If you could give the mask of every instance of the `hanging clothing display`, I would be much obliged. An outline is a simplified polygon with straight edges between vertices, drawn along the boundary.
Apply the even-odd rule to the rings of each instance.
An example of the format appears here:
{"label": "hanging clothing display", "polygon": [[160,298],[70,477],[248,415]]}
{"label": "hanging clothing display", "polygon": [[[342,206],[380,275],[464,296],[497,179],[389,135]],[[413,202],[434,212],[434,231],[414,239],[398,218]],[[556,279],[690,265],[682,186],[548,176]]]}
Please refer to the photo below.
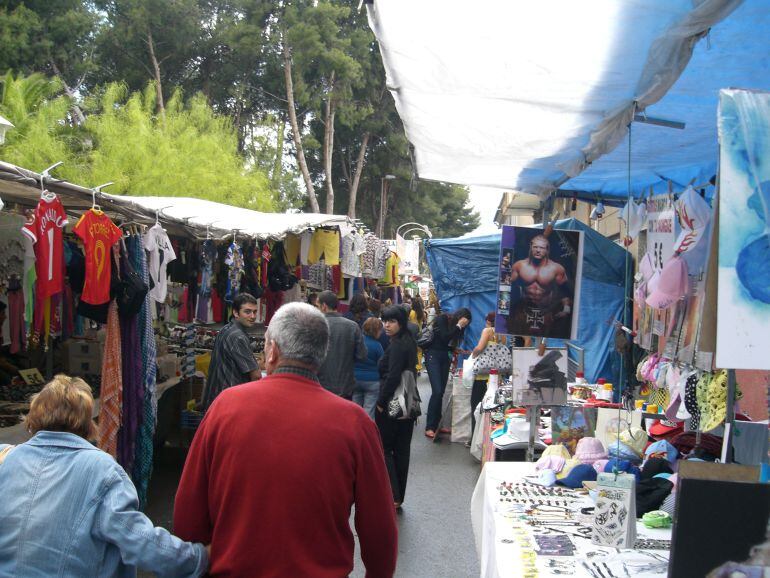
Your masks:
{"label": "hanging clothing display", "polygon": [[339,232],[321,229],[316,229],[312,235],[307,256],[309,264],[318,263],[322,258],[328,266],[340,264],[340,241]]}
{"label": "hanging clothing display", "polygon": [[143,239],[144,249],[148,251],[149,255],[149,277],[150,295],[155,301],[160,302],[165,301],[167,292],[167,267],[170,262],[174,261],[177,257],[169,238],[166,232],[160,224],[158,222],[148,230]]}
{"label": "hanging clothing display", "polygon": [[22,229],[23,233],[34,243],[35,251],[37,280],[36,291],[38,297],[42,299],[61,292],[63,281],[63,245],[62,230],[69,222],[59,198],[54,194],[45,192],[41,197],[35,210],[30,214],[29,219]]}
{"label": "hanging clothing display", "polygon": [[240,291],[240,285],[242,276],[244,272],[244,262],[243,253],[240,247],[234,240],[229,247],[227,253],[227,257],[225,262],[229,267],[227,289],[225,296],[225,301],[231,303]]}
{"label": "hanging clothing display", "polygon": [[359,277],[362,273],[362,257],[366,252],[366,245],[363,237],[357,233],[351,233],[342,238],[342,251],[341,266],[343,275],[350,277]]}
{"label": "hanging clothing display", "polygon": [[117,459],[118,434],[122,421],[122,399],[123,395],[122,380],[122,361],[121,332],[116,302],[112,301],[109,306],[106,329],[106,339],[104,347],[102,366],[100,398],[100,413],[97,438],[98,442],[98,447]]}
{"label": "hanging clothing display", "polygon": [[122,232],[103,211],[90,209],[79,219],[73,230],[82,239],[85,250],[85,283],[81,297],[82,301],[94,305],[98,305],[108,302],[110,298],[111,268],[110,263],[110,248],[121,238]]}

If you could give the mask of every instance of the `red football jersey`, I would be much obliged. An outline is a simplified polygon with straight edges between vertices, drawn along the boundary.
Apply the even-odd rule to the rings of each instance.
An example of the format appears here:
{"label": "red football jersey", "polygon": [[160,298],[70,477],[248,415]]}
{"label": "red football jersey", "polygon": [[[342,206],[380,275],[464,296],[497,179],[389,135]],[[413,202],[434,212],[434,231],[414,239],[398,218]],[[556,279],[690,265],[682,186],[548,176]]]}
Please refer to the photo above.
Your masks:
{"label": "red football jersey", "polygon": [[111,268],[110,263],[111,248],[122,236],[121,230],[101,211],[90,209],[82,216],[74,227],[74,231],[83,241],[85,249],[86,271],[84,288],[80,299],[95,306],[108,302],[110,298]]}
{"label": "red football jersey", "polygon": [[34,244],[37,277],[36,286],[37,295],[42,299],[60,293],[63,288],[64,267],[63,260],[63,245],[62,230],[68,222],[67,216],[59,199],[55,194],[44,194],[41,198],[29,221],[22,227],[22,232],[28,236]]}

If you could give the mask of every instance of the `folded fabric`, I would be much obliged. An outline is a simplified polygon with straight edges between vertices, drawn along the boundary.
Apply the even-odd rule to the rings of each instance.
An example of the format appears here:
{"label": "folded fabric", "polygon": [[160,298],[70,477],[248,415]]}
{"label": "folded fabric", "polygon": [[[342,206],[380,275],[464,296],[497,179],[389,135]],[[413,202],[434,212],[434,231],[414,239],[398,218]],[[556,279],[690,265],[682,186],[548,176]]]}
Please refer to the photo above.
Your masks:
{"label": "folded fabric", "polygon": [[594,437],[585,437],[578,440],[575,452],[575,458],[584,463],[590,464],[599,459],[606,459],[608,455],[603,443],[598,439]]}
{"label": "folded fabric", "polygon": [[557,478],[556,483],[574,489],[582,487],[583,481],[595,481],[597,478],[597,473],[593,467],[589,464],[585,464],[579,463],[573,467],[568,475],[560,479]]}

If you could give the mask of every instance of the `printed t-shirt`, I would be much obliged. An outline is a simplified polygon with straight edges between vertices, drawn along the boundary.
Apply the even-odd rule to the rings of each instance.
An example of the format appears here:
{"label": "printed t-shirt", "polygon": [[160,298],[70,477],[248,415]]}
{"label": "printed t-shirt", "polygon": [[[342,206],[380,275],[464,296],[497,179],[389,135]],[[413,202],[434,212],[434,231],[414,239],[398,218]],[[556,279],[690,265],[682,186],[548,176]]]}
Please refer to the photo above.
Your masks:
{"label": "printed t-shirt", "polygon": [[321,229],[317,229],[313,234],[308,253],[308,262],[311,264],[316,263],[323,257],[325,264],[331,266],[340,264],[339,250],[340,246],[339,233],[336,231],[330,231]]}
{"label": "printed t-shirt", "polygon": [[63,287],[63,244],[62,231],[68,222],[67,216],[59,199],[55,194],[44,194],[41,198],[29,221],[22,227],[22,232],[30,238],[35,245],[37,283],[36,290],[38,299],[43,299],[61,292]]}
{"label": "printed t-shirt", "polygon": [[91,209],[80,218],[74,228],[74,232],[82,239],[85,250],[86,271],[83,291],[81,300],[92,305],[100,305],[106,303],[110,300],[111,267],[110,260],[110,249],[120,238],[122,233],[104,212]]}
{"label": "printed t-shirt", "polygon": [[168,264],[176,259],[176,255],[166,232],[160,224],[156,224],[148,230],[143,239],[143,245],[149,254],[149,259],[148,266],[150,281],[150,287],[149,294],[151,298],[158,302],[164,302],[167,294],[167,274],[166,269]]}
{"label": "printed t-shirt", "polygon": [[341,265],[343,274],[350,277],[358,277],[362,275],[361,256],[366,253],[366,244],[363,237],[356,233],[352,233],[342,238],[342,246]]}

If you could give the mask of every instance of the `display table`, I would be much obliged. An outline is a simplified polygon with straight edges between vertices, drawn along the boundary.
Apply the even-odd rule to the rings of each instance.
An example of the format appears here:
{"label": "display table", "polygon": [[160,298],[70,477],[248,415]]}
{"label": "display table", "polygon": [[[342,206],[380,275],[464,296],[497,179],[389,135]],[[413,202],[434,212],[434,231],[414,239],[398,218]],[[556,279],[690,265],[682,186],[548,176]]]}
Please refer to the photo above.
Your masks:
{"label": "display table", "polygon": [[[474,491],[471,503],[471,515],[482,578],[510,578],[556,576],[568,576],[594,578],[631,578],[661,577],[667,575],[669,550],[620,550],[592,545],[590,537],[591,517],[580,513],[580,508],[591,507],[593,503],[587,493],[566,491],[566,499],[550,500],[554,502],[568,502],[576,520],[580,522],[580,527],[552,525],[550,529],[529,525],[520,505],[501,500],[500,484],[521,481],[524,476],[535,474],[535,464],[523,462],[489,462],[484,466]],[[533,553],[534,549],[527,546],[535,543],[535,533],[549,536],[568,535],[575,549],[573,556],[542,556]],[[637,539],[671,540],[671,529],[648,529],[637,520]],[[527,569],[527,560],[531,561],[536,569]]]}

